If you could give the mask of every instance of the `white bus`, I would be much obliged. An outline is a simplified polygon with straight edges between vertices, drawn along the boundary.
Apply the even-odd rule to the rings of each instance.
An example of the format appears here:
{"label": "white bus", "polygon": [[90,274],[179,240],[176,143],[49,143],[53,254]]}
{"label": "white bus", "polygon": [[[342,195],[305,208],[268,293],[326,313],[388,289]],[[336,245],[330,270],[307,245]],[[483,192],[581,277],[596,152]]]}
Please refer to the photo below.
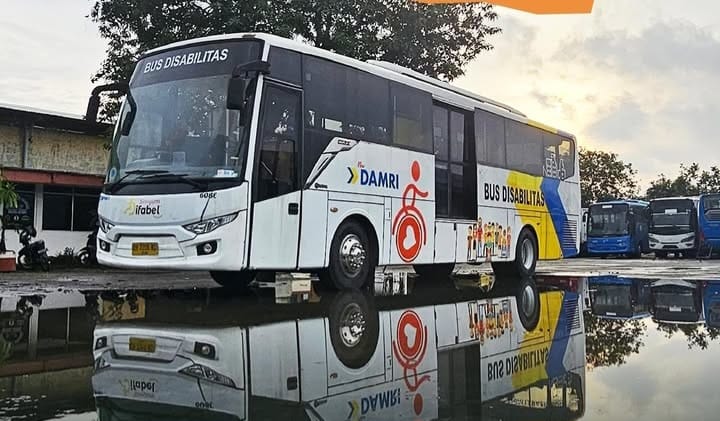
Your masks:
{"label": "white bus", "polygon": [[[434,420],[455,412],[471,414],[481,401],[483,414],[533,413],[528,419],[579,419],[584,412],[585,335],[577,294],[555,291],[540,293],[535,324],[526,330],[520,322],[517,298],[456,299],[440,304],[428,304],[378,311],[372,300],[359,292],[343,292],[335,298],[326,314],[309,316],[308,305],[287,319],[256,323],[238,302],[213,303],[203,312],[197,306],[178,302],[174,309],[162,309],[166,322],[151,319],[100,325],[95,328],[95,370],[92,381],[100,421],[143,419],[299,419],[324,420],[403,419]],[[148,300],[148,315],[154,303]]]}
{"label": "white bus", "polygon": [[576,255],[579,245],[580,196],[577,151],[574,136],[533,121],[515,109],[401,67],[382,62],[362,62],[298,42],[266,34],[250,33],[214,36],[171,44],[143,54],[128,85],[117,84],[96,88],[88,106],[87,119],[95,119],[100,91],[117,88],[127,93],[114,134],[107,177],[99,205],[98,261],[105,266],[133,268],[208,270],[221,285],[245,284],[259,271],[318,272],[324,283],[340,288],[365,286],[371,281],[376,267],[411,266],[420,274],[450,274],[456,264],[491,262],[497,273],[532,275],[537,259],[556,259]]}

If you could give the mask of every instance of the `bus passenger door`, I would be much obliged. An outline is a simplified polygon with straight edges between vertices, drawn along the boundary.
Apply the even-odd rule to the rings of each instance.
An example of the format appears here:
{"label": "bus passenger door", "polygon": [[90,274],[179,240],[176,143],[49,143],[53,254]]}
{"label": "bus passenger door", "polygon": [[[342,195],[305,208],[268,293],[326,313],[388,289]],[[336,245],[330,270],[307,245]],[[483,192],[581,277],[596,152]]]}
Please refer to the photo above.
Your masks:
{"label": "bus passenger door", "polygon": [[249,265],[250,269],[294,269],[297,265],[301,194],[298,181],[299,157],[299,144],[301,133],[301,91],[272,83],[266,82],[263,95],[256,154],[248,159],[254,159],[253,192],[253,211],[251,223],[250,254]]}

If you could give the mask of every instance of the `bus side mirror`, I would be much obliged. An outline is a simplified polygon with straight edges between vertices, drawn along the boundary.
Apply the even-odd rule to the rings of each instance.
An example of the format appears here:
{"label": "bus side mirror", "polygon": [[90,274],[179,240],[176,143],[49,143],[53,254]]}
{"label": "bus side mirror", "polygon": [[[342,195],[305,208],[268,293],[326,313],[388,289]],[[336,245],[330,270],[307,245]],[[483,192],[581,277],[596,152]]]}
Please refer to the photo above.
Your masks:
{"label": "bus side mirror", "polygon": [[232,77],[229,82],[228,86],[227,101],[227,108],[234,110],[244,111],[245,103],[245,94],[247,87],[247,80],[240,77]]}
{"label": "bus side mirror", "polygon": [[92,123],[96,123],[100,102],[100,94],[104,92],[115,91],[121,94],[127,94],[129,87],[128,82],[119,82],[98,86],[94,88],[88,101],[88,104],[85,116],[85,121]]}

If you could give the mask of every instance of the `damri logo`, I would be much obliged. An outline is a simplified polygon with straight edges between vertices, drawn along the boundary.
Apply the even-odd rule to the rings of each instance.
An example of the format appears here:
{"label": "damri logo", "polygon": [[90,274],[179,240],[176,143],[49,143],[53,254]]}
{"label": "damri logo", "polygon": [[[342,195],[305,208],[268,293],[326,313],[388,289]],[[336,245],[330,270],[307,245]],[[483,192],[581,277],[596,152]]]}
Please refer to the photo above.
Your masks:
{"label": "damri logo", "polygon": [[362,162],[358,162],[357,166],[351,167],[347,167],[350,174],[350,176],[347,181],[348,184],[359,184],[363,186],[369,186],[386,188],[391,189],[399,189],[399,175],[395,173],[391,173],[377,170],[367,169]]}
{"label": "damri logo", "polygon": [[350,408],[347,419],[349,420],[356,421],[370,412],[386,409],[399,405],[401,403],[400,394],[400,388],[375,393],[361,398],[359,402],[358,400],[347,401]]}
{"label": "damri logo", "polygon": [[130,199],[127,204],[127,206],[124,211],[125,214],[129,216],[142,215],[151,215],[157,218],[161,217],[160,199],[150,200],[141,200],[137,201],[134,199]]}

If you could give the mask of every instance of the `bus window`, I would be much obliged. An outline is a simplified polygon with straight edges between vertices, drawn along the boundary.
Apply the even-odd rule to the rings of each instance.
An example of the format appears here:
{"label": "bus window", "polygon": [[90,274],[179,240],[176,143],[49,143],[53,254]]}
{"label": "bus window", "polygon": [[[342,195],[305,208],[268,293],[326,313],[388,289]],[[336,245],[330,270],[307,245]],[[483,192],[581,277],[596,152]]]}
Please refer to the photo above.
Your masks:
{"label": "bus window", "polygon": [[475,109],[475,134],[477,154],[477,161],[481,163],[502,167],[506,166],[505,157],[506,153],[505,144],[505,126],[503,118],[479,109]]}
{"label": "bus window", "polygon": [[260,156],[258,164],[258,201],[276,197],[294,191],[296,187],[296,167],[295,163],[296,147],[298,140],[298,122],[299,94],[269,84],[265,93],[265,108],[263,114],[263,120]]}
{"label": "bus window", "polygon": [[271,65],[271,70],[270,77],[297,85],[302,85],[301,66],[301,55],[300,53],[285,49],[276,47],[271,47],[269,55],[269,61]]}
{"label": "bus window", "polygon": [[448,160],[448,135],[449,129],[448,110],[442,107],[434,106],[433,109],[433,134],[434,152],[436,159],[444,161]]}
{"label": "bus window", "polygon": [[558,146],[560,142],[560,137],[549,133],[543,133],[544,151],[544,165],[543,170],[544,176],[548,177],[559,178],[558,150]]}
{"label": "bus window", "polygon": [[574,176],[574,167],[575,163],[574,158],[574,146],[572,141],[561,137],[562,141],[558,146],[558,153],[559,175],[561,179],[565,179]]}
{"label": "bus window", "polygon": [[523,172],[534,175],[543,175],[542,163],[541,161],[543,145],[542,138],[542,131],[534,127],[512,120],[506,120],[507,129],[506,136],[507,165],[509,169]]}
{"label": "bus window", "polygon": [[398,146],[429,153],[433,151],[432,142],[432,99],[430,94],[401,84],[393,83],[391,87],[394,111],[394,144]]}

